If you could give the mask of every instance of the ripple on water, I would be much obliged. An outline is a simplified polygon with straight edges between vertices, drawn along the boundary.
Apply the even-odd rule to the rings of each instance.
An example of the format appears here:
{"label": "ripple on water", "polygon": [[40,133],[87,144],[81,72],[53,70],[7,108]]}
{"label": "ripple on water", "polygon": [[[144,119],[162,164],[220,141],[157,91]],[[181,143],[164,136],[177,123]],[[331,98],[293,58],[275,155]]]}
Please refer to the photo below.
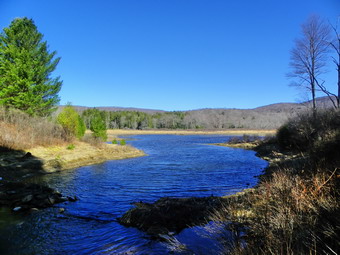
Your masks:
{"label": "ripple on water", "polygon": [[[123,227],[116,222],[116,218],[120,216],[131,207],[131,203],[136,201],[153,202],[163,196],[177,197],[222,195],[234,193],[246,187],[255,185],[257,181],[254,177],[268,164],[255,156],[254,152],[238,149],[206,145],[205,143],[215,143],[227,141],[228,137],[222,136],[191,136],[149,135],[147,136],[134,136],[135,140],[127,142],[148,153],[146,157],[107,162],[98,165],[82,167],[77,169],[40,177],[36,181],[45,183],[57,189],[66,195],[75,195],[80,199],[75,203],[69,203],[57,205],[66,209],[65,214],[58,214],[58,208],[49,208],[18,219],[9,219],[4,226],[0,212],[0,254],[167,254],[174,248],[173,254],[179,253],[176,249],[176,244],[170,246],[148,238],[145,234],[136,229]],[[199,237],[195,228],[185,230],[175,237],[186,246],[188,254],[202,252],[202,243],[206,249],[216,250],[217,240]]]}

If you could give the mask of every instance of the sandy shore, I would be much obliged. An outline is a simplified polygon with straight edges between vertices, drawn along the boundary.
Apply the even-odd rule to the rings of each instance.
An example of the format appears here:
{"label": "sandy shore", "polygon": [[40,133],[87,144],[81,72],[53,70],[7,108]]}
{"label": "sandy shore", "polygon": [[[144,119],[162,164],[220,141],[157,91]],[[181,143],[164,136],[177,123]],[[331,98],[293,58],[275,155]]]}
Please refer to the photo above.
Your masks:
{"label": "sandy shore", "polygon": [[276,131],[277,130],[251,130],[241,129],[219,130],[135,130],[111,129],[106,131],[109,137],[109,139],[116,136],[123,135],[146,135],[161,134],[184,135],[231,135],[235,136],[250,135],[257,135],[262,136],[271,135],[275,135]]}

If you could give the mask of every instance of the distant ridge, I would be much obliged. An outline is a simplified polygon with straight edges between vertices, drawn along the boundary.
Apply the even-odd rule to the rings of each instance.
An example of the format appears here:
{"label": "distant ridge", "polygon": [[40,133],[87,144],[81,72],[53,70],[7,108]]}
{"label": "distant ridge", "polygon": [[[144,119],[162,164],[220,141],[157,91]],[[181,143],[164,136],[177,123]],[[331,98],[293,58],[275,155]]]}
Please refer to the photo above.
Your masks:
{"label": "distant ridge", "polygon": [[[178,123],[188,128],[223,129],[229,129],[233,128],[244,129],[276,129],[282,125],[291,118],[293,118],[298,114],[311,109],[312,103],[309,101],[302,103],[279,103],[267,105],[250,109],[228,109],[222,108],[216,109],[202,109],[186,111],[179,111],[186,114],[178,114],[174,112],[150,109],[127,107],[96,107],[74,106],[77,111],[81,112],[87,109],[96,108],[100,110],[111,112],[132,111],[142,112],[148,114],[160,113],[160,116],[152,116],[154,123],[158,123],[159,128],[165,128]],[[322,97],[317,99],[318,108],[331,108],[332,104],[328,97]],[[60,106],[56,114],[61,110],[64,106]],[[139,124],[135,123],[135,127],[137,128]]]}
{"label": "distant ridge", "polygon": [[[189,110],[181,111],[179,112],[205,111],[206,110],[240,110],[245,111],[250,110],[275,112],[280,111],[289,111],[300,110],[307,107],[311,107],[311,100],[306,102],[298,103],[277,103],[261,106],[254,108],[247,109],[229,108],[205,108]],[[80,106],[75,105],[73,106],[77,111],[81,112],[87,109],[95,108],[104,111],[135,111],[147,113],[152,114],[157,113],[172,112],[174,111],[168,111],[156,109],[150,109],[130,107],[105,106],[94,107]],[[318,107],[323,108],[329,108],[333,107],[333,106],[329,98],[326,96],[324,97],[320,97],[316,99]],[[62,105],[60,105],[58,111],[66,106]]]}

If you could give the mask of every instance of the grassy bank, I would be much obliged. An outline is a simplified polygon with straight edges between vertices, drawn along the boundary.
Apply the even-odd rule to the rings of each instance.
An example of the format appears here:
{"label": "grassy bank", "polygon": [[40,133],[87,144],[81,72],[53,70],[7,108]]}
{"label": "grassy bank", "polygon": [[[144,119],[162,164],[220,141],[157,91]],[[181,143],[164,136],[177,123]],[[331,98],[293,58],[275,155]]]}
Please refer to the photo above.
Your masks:
{"label": "grassy bank", "polygon": [[[49,207],[55,204],[69,201],[73,202],[78,199],[75,197],[65,197],[56,190],[52,189],[45,185],[25,182],[22,180],[38,175],[87,165],[101,163],[107,160],[120,159],[143,156],[143,152],[130,146],[122,145],[107,144],[89,135],[80,140],[73,137],[60,126],[50,119],[30,116],[20,111],[12,109],[0,108],[0,207],[8,207],[14,212],[33,212],[43,208]],[[61,208],[59,213],[63,213],[65,209]]]}
{"label": "grassy bank", "polygon": [[85,137],[81,141],[73,137],[59,125],[49,118],[33,117],[14,109],[7,109],[0,107],[0,177],[4,180],[8,180],[15,181],[24,178],[43,173],[50,172],[79,167],[85,165],[100,163],[107,160],[120,159],[142,156],[145,154],[142,151],[127,145],[122,146],[104,143],[96,139],[92,138],[90,134]]}
{"label": "grassy bank", "polygon": [[[270,165],[260,178],[260,182],[255,189],[251,189],[238,196],[236,200],[232,201],[223,209],[215,213],[213,219],[223,225],[237,236],[232,243],[225,242],[225,252],[232,254],[338,254],[340,245],[340,203],[339,199],[340,173],[340,111],[329,111],[327,112],[319,112],[316,117],[311,114],[303,115],[291,120],[279,129],[276,137],[263,142],[253,142],[253,148],[259,156],[269,161]],[[242,241],[246,241],[247,245],[242,245]],[[247,234],[240,237],[242,232]],[[242,147],[241,142],[237,146]]]}
{"label": "grassy bank", "polygon": [[109,160],[123,159],[137,157],[146,155],[142,151],[127,145],[126,146],[122,146],[115,144],[102,144],[99,146],[94,146],[90,144],[83,142],[79,142],[79,141],[66,146],[40,147],[36,147],[29,150],[34,156],[41,159],[43,163],[42,167],[44,171],[50,172],[67,169],[74,168],[86,165],[97,164]]}

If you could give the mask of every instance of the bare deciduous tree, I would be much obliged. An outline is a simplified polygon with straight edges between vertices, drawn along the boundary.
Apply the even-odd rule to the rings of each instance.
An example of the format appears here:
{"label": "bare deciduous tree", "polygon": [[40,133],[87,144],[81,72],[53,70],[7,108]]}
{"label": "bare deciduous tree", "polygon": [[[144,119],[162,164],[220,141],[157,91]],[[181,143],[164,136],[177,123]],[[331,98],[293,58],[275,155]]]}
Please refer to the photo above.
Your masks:
{"label": "bare deciduous tree", "polygon": [[330,42],[330,45],[335,51],[336,56],[333,56],[333,61],[336,66],[337,73],[338,75],[338,79],[337,83],[338,93],[336,97],[337,104],[337,108],[340,108],[340,35],[338,29],[339,22],[340,18],[339,19],[337,25],[334,27],[333,25],[332,27],[335,34],[335,36],[334,40]]}
{"label": "bare deciduous tree", "polygon": [[324,87],[324,81],[320,82],[319,79],[320,75],[326,71],[324,69],[326,65],[327,55],[329,49],[330,27],[317,16],[313,15],[302,26],[302,37],[295,41],[295,46],[291,51],[291,57],[290,66],[293,70],[287,75],[290,77],[299,80],[292,85],[304,86],[311,92],[312,98],[312,103],[313,111],[316,112],[316,91],[318,86],[322,91]]}

